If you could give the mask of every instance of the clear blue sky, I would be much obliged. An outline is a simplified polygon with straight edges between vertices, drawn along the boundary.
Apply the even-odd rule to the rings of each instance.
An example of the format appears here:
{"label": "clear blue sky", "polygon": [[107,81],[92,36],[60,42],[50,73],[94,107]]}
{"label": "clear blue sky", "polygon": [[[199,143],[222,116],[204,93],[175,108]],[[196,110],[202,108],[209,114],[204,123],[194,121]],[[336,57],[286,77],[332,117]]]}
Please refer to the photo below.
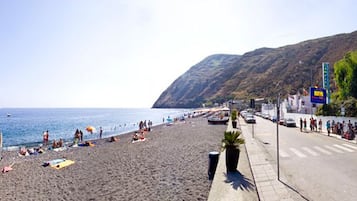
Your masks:
{"label": "clear blue sky", "polygon": [[149,108],[164,90],[177,78],[195,64],[209,55],[218,53],[241,54],[262,47],[278,47],[311,39],[342,33],[348,33],[357,30],[357,21],[356,2],[352,0],[260,0],[179,0],[175,1],[165,0],[41,0],[0,0],[0,107],[144,107]]}

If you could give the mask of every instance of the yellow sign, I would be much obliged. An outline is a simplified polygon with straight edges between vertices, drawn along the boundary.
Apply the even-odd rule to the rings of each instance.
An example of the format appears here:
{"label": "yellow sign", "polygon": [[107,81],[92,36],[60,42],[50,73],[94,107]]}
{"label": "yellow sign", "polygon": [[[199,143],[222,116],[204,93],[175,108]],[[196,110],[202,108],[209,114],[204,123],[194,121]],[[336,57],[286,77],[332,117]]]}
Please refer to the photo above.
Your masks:
{"label": "yellow sign", "polygon": [[323,91],[319,91],[315,90],[314,92],[314,96],[321,97],[323,97]]}

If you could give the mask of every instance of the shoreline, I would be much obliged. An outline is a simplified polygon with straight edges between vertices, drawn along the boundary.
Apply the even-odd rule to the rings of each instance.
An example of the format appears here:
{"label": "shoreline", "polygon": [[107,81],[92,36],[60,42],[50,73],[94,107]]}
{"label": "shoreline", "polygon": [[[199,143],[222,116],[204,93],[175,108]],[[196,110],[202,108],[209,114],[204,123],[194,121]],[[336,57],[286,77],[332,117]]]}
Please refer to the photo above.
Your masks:
{"label": "shoreline", "polygon": [[162,124],[162,118],[168,116],[177,117],[189,114],[193,110],[183,109],[163,109],[141,108],[123,108],[103,109],[87,108],[89,109],[79,108],[65,108],[57,109],[53,108],[33,109],[30,108],[18,109],[11,108],[3,112],[13,113],[11,117],[0,117],[0,130],[3,134],[3,147],[8,147],[29,146],[36,146],[43,143],[43,132],[49,129],[49,140],[60,139],[71,142],[77,128],[83,131],[85,140],[91,140],[95,139],[100,135],[97,133],[91,136],[85,129],[89,126],[94,126],[99,132],[99,127],[102,127],[104,131],[103,137],[107,137],[122,134],[137,130],[140,120],[151,120],[154,125]]}
{"label": "shoreline", "polygon": [[[16,144],[13,145],[0,147],[0,151],[18,151],[21,147],[32,148],[43,146],[43,142],[42,140],[40,141],[35,141]],[[104,136],[103,137],[103,138],[107,138],[120,136],[135,132],[135,131],[139,130],[138,127],[139,125],[134,126],[134,127],[124,131],[118,132],[120,133],[114,133],[116,132],[111,130],[109,131],[104,131]],[[220,109],[216,108],[209,108],[207,109],[196,109],[194,110],[192,109],[187,113],[192,116],[190,118],[197,118],[202,116],[213,111],[217,111]],[[84,141],[94,141],[99,140],[98,137],[98,133],[89,134],[85,132],[86,134],[83,136],[94,136],[83,140]],[[71,138],[61,138],[64,142],[64,144],[71,144],[73,141],[74,137],[69,137]],[[152,128],[162,126],[168,123],[169,122],[161,122],[163,123],[157,123],[150,127]],[[172,117],[177,119],[181,116],[187,114],[185,113],[178,115]],[[59,138],[54,139],[50,137],[49,144],[55,140],[59,140]],[[105,135],[105,134],[106,133],[111,133],[107,135]],[[188,116],[184,118],[189,119]],[[42,109],[46,109],[48,108],[44,108]],[[194,115],[192,114],[196,114],[196,116]]]}
{"label": "shoreline", "polygon": [[[96,146],[71,148],[61,152],[49,151],[43,154],[20,157],[14,152],[3,152],[3,158],[0,162],[1,167],[14,163],[13,170],[7,173],[0,174],[0,193],[3,200],[46,200],[50,198],[56,200],[132,200],[137,201],[174,200],[207,200],[212,181],[208,180],[208,152],[220,150],[221,140],[227,125],[209,125],[206,118],[198,117],[196,118],[189,118],[184,122],[179,121],[170,126],[162,125],[155,126],[146,136],[147,140],[143,142],[131,143],[132,133],[119,135],[119,142],[107,142],[108,138],[96,140]],[[67,158],[75,163],[59,170],[49,167],[42,167],[43,162],[58,158]]]}
{"label": "shoreline", "polygon": [[[18,150],[22,147],[30,148],[43,147],[43,141],[39,141],[37,142],[31,142],[20,144],[2,147],[0,147],[0,151],[11,151],[9,152],[16,151],[20,151]],[[136,129],[132,129],[128,131],[125,131],[121,133],[106,135],[101,139],[98,138],[99,133],[90,134],[86,134],[87,136],[89,135],[93,135],[93,136],[92,138],[89,138],[82,141],[96,141],[105,139],[109,139],[112,137],[119,137],[125,135],[134,133],[134,132],[139,130],[138,128]],[[67,139],[63,139],[65,145],[69,146],[68,145],[73,143],[73,138],[65,138]],[[152,126],[151,129],[155,128],[156,127],[163,126],[167,123],[160,123],[162,124],[157,124]],[[49,143],[46,147],[50,146],[51,142],[55,139],[51,139],[50,138]],[[97,136],[98,137],[94,137],[95,136]]]}

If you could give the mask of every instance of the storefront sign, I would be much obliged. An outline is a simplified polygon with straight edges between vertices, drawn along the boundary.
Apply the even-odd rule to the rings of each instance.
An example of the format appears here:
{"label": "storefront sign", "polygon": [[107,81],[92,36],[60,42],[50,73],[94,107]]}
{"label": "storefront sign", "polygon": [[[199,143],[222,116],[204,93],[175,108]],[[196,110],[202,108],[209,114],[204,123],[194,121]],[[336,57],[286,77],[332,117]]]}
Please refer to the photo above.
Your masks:
{"label": "storefront sign", "polygon": [[310,97],[311,103],[327,104],[326,103],[326,90],[322,88],[312,88],[311,86],[310,91]]}

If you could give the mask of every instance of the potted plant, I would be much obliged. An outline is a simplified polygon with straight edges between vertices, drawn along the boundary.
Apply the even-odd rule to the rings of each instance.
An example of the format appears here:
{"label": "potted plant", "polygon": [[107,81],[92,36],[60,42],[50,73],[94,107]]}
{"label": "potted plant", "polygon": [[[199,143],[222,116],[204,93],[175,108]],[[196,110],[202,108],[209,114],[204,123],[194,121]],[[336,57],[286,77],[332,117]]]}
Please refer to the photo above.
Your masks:
{"label": "potted plant", "polygon": [[235,109],[233,109],[231,113],[231,117],[232,123],[233,128],[237,128],[237,120],[236,122],[237,118],[237,110]]}
{"label": "potted plant", "polygon": [[224,137],[222,140],[222,148],[226,149],[226,166],[227,172],[229,172],[236,171],[238,163],[240,151],[240,145],[245,143],[244,139],[240,138],[241,132],[242,131],[225,131],[224,133]]}

